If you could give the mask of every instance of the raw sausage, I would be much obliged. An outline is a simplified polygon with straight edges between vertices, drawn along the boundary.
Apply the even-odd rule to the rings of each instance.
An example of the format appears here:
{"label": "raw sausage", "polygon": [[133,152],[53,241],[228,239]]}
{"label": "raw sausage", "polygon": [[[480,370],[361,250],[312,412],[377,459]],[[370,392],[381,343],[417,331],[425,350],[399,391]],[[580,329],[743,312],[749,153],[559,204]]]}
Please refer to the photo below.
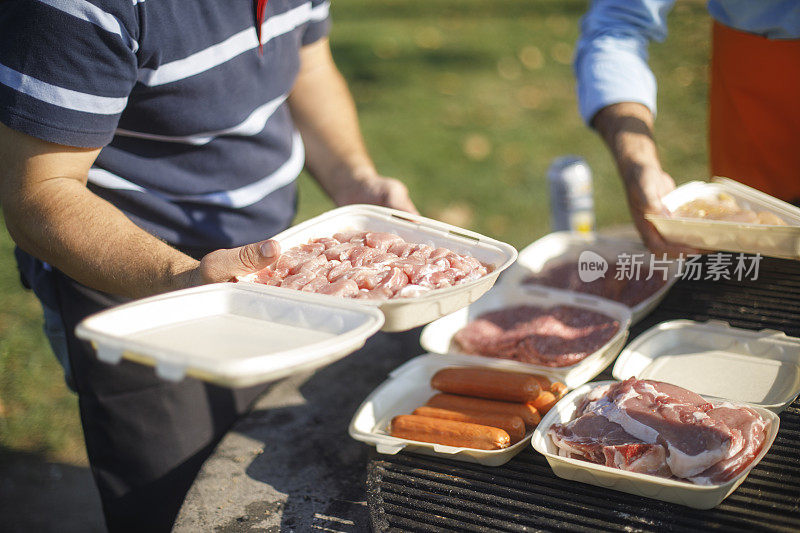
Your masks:
{"label": "raw sausage", "polygon": [[538,410],[542,415],[546,414],[559,399],[552,392],[548,391],[542,391],[536,400],[527,403]]}
{"label": "raw sausage", "polygon": [[533,428],[540,422],[541,418],[537,409],[529,403],[516,403],[461,396],[443,393],[438,393],[428,400],[427,406],[453,410],[463,410],[514,415],[518,416],[522,418],[527,428]]}
{"label": "raw sausage", "polygon": [[536,374],[531,374],[538,382],[541,390],[551,390],[552,384],[550,380],[546,377],[542,375]]}
{"label": "raw sausage", "polygon": [[527,402],[535,400],[539,396],[541,388],[537,378],[529,374],[491,369],[478,367],[441,368],[431,379],[431,386],[436,389],[447,393],[514,402]]}
{"label": "raw sausage", "polygon": [[393,418],[391,423],[390,434],[395,437],[418,441],[442,444],[451,446],[489,450],[503,449],[510,445],[510,438],[507,432],[498,428],[469,423],[412,415],[400,415]]}
{"label": "raw sausage", "polygon": [[557,400],[559,400],[565,396],[567,391],[566,385],[560,382],[555,382],[550,386],[549,390],[553,393]]}
{"label": "raw sausage", "polygon": [[511,440],[511,444],[518,442],[524,438],[525,434],[525,424],[521,417],[514,415],[509,415],[497,413],[488,413],[475,411],[444,409],[426,406],[422,406],[413,411],[414,415],[464,422],[499,428],[507,432]]}

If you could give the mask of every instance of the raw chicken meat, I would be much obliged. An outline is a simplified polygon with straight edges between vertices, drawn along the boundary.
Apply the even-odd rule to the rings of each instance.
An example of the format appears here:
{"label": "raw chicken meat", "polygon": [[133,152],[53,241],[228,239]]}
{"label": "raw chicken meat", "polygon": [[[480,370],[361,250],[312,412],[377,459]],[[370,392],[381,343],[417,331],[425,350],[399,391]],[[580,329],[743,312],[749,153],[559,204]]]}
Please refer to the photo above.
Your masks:
{"label": "raw chicken meat", "polygon": [[385,252],[394,244],[403,244],[404,240],[397,235],[383,232],[371,232],[366,234],[365,239],[367,246]]}
{"label": "raw chicken meat", "polygon": [[350,279],[354,281],[360,289],[373,290],[385,275],[381,269],[372,267],[354,267],[354,268],[346,272],[341,279]]}
{"label": "raw chicken meat", "polygon": [[347,255],[347,258],[355,268],[371,264],[375,261],[373,260],[381,253],[377,250],[366,246],[357,246],[359,245],[353,247]]}
{"label": "raw chicken meat", "polygon": [[449,287],[475,280],[487,274],[491,269],[473,257],[459,254],[446,248],[434,248],[428,245],[407,242],[400,236],[386,232],[346,231],[337,233],[330,237],[318,238],[285,251],[274,264],[255,274],[255,282],[293,289],[347,297],[378,300],[418,296],[432,289]]}
{"label": "raw chicken meat", "polygon": [[342,260],[339,264],[332,267],[328,274],[328,279],[331,283],[337,281],[353,268],[352,263],[348,260]]}
{"label": "raw chicken meat", "polygon": [[416,245],[412,243],[402,242],[394,242],[387,251],[392,254],[402,258],[404,258],[408,256],[416,246]]}
{"label": "raw chicken meat", "polygon": [[402,269],[396,267],[392,267],[375,287],[388,290],[393,294],[404,287],[407,286],[409,281]]}
{"label": "raw chicken meat", "polygon": [[359,293],[359,289],[356,283],[351,280],[340,279],[323,287],[318,291],[320,294],[324,294],[345,297],[356,297]]}
{"label": "raw chicken meat", "polygon": [[631,378],[625,381],[595,388],[584,398],[573,420],[565,424],[555,424],[547,431],[562,456],[575,457],[624,470],[682,479],[703,485],[723,483],[735,477],[752,462],[766,439],[767,422],[752,409],[724,403],[715,406],[691,391],[663,382]]}
{"label": "raw chicken meat", "polygon": [[313,274],[305,272],[299,272],[296,274],[292,274],[283,279],[280,285],[280,287],[300,290],[313,279],[316,277]]}
{"label": "raw chicken meat", "polygon": [[330,284],[325,277],[314,277],[314,278],[303,286],[301,290],[305,292],[320,292],[324,288]]}
{"label": "raw chicken meat", "polygon": [[338,260],[341,261],[346,260],[353,247],[350,243],[340,243],[336,240],[336,244],[329,247],[324,251],[324,255],[328,261]]}
{"label": "raw chicken meat", "polygon": [[687,218],[696,218],[712,220],[783,226],[788,224],[774,213],[765,211],[757,213],[738,204],[735,198],[726,193],[719,193],[714,196],[694,199],[681,205],[675,209],[672,216]]}
{"label": "raw chicken meat", "polygon": [[606,315],[581,308],[563,305],[548,308],[522,305],[488,312],[479,316],[455,334],[453,340],[462,353],[517,360],[552,367],[562,367],[576,364],[608,342],[619,329],[619,322]]}
{"label": "raw chicken meat", "polygon": [[333,238],[341,243],[348,242],[363,242],[367,232],[361,231],[347,231],[345,232],[340,232],[333,235]]}

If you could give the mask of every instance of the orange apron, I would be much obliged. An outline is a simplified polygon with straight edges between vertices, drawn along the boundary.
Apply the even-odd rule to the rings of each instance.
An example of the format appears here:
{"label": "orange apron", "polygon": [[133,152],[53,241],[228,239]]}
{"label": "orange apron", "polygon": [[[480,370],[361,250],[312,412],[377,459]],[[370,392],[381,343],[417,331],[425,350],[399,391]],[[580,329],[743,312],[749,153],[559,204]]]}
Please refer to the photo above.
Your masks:
{"label": "orange apron", "polygon": [[709,136],[711,170],[713,175],[729,177],[787,201],[800,199],[800,40],[774,40],[735,30],[714,21],[713,30],[710,94]]}

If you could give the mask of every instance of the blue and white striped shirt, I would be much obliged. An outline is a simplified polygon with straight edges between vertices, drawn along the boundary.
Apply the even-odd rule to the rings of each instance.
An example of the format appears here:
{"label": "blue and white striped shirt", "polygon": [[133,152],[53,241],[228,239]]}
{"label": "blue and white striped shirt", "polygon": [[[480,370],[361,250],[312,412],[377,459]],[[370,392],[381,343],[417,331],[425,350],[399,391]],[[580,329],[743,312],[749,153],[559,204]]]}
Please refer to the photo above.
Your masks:
{"label": "blue and white striped shirt", "polygon": [[47,141],[78,147],[103,147],[89,175],[89,189],[113,203],[144,229],[183,249],[202,251],[240,245],[273,235],[289,225],[295,213],[296,191],[294,183],[305,163],[303,144],[295,129],[285,100],[299,71],[299,49],[325,36],[329,28],[329,0],[269,0],[261,32],[263,55],[259,55],[254,0],[9,0],[0,3],[0,120],[9,127]]}

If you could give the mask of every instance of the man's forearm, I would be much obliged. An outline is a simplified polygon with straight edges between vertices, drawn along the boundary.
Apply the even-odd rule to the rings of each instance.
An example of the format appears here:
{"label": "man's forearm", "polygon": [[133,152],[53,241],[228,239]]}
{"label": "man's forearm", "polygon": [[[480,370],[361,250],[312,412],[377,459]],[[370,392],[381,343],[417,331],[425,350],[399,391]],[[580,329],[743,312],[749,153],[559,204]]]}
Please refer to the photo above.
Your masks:
{"label": "man's forearm", "polygon": [[636,103],[621,103],[608,106],[599,111],[593,119],[592,124],[602,137],[609,148],[616,162],[622,178],[626,181],[631,176],[636,174],[635,169],[646,166],[653,166],[660,169],[660,165],[653,135],[653,117],[651,112],[646,106]]}
{"label": "man's forearm", "polygon": [[199,263],[139,228],[115,207],[92,193],[81,182],[68,178],[53,178],[13,192],[8,190],[3,199],[3,210],[8,230],[15,241],[22,249],[56,266],[66,274],[80,282],[99,290],[127,297],[143,297],[191,285],[192,271]]}
{"label": "man's forearm", "polygon": [[302,135],[306,147],[308,168],[323,188],[333,197],[361,177],[375,174],[374,165],[367,152],[359,127],[355,105],[346,83],[333,62],[327,43],[323,41],[309,46],[301,52],[301,70],[289,99],[289,103],[295,123]]}
{"label": "man's forearm", "polygon": [[669,213],[661,200],[675,188],[674,180],[661,167],[653,135],[653,115],[646,106],[636,103],[622,103],[605,107],[594,117],[592,124],[601,134],[615,159],[624,184],[632,218],[645,244],[656,253],[667,254],[673,257],[686,252],[695,253],[684,248],[670,244],[661,236],[651,222],[647,218],[647,214],[665,214]]}

